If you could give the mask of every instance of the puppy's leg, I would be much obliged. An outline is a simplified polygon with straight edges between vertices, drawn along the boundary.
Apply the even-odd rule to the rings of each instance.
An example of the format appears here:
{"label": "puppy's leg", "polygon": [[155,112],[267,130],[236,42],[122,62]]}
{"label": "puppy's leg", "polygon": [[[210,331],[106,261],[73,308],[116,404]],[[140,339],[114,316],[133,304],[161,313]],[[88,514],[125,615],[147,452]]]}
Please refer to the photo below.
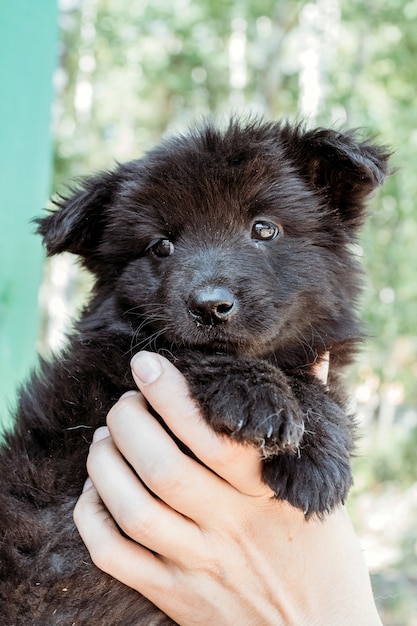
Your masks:
{"label": "puppy's leg", "polygon": [[314,514],[327,512],[344,501],[353,482],[350,461],[354,446],[355,426],[352,418],[347,415],[340,405],[327,394],[320,383],[311,377],[304,381],[294,381],[293,389],[302,407],[305,428],[303,438],[297,455],[278,455],[265,461],[263,473],[264,481],[275,491],[277,498],[286,500],[296,507],[302,509],[308,518]]}
{"label": "puppy's leg", "polygon": [[259,448],[265,460],[263,478],[275,493],[277,498],[286,500],[309,516],[326,512],[344,500],[352,483],[350,457],[353,447],[353,423],[338,403],[327,394],[322,384],[311,375],[304,378],[286,376],[282,371],[265,361],[237,358],[226,355],[205,356],[187,352],[176,363],[187,377],[192,395],[201,407],[204,418],[215,431],[230,436],[240,442],[248,443]]}

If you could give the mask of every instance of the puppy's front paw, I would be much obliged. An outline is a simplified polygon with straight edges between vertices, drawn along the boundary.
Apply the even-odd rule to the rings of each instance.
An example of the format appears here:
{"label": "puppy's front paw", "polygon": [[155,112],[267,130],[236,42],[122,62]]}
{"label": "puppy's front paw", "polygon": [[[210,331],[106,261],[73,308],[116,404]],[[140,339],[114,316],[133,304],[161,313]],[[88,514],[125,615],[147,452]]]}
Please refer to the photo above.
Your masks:
{"label": "puppy's front paw", "polygon": [[286,500],[304,512],[307,518],[315,514],[320,515],[330,511],[345,500],[353,481],[350,460],[354,444],[354,423],[345,413],[342,408],[324,394],[321,399],[317,396],[315,400],[316,407],[320,406],[320,410],[306,410],[305,415],[305,430],[302,443],[296,456],[278,455],[265,461],[263,471],[263,479],[272,489],[278,499]]}
{"label": "puppy's front paw", "polygon": [[250,397],[246,396],[246,402],[242,402],[242,397],[245,397],[241,390],[235,388],[235,400],[232,404],[234,408],[233,412],[223,407],[219,406],[212,420],[212,427],[219,432],[225,432],[238,441],[251,444],[261,449],[264,459],[282,453],[292,454],[297,451],[301,441],[304,430],[304,425],[301,412],[295,399],[279,394],[275,386],[262,384],[251,389]]}
{"label": "puppy's front paw", "polygon": [[201,357],[195,376],[189,360],[187,376],[193,395],[201,407],[205,419],[216,432],[226,434],[240,442],[245,442],[260,448],[265,458],[281,453],[292,454],[298,449],[304,430],[303,415],[284,374],[276,368],[265,362],[246,359],[239,360],[225,356],[220,359],[215,357]]}

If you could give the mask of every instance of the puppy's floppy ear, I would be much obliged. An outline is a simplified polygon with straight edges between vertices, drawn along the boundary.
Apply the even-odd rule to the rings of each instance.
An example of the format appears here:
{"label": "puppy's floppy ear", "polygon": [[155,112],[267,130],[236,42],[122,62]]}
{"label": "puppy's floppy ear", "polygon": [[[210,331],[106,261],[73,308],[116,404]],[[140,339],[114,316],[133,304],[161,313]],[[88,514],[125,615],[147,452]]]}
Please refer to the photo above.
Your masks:
{"label": "puppy's floppy ear", "polygon": [[86,257],[95,249],[100,240],[107,218],[107,209],[112,204],[116,190],[120,181],[120,177],[117,172],[105,172],[85,179],[80,188],[76,190],[68,197],[60,196],[54,202],[57,209],[45,216],[33,220],[37,225],[37,233],[43,237],[43,242],[49,256],[66,251]]}
{"label": "puppy's floppy ear", "polygon": [[354,230],[362,224],[364,212],[364,203],[373,190],[382,184],[388,174],[388,161],[390,154],[384,146],[373,145],[368,141],[360,141],[355,130],[343,133],[332,130],[319,129],[303,132],[300,126],[293,129],[287,127],[287,147],[302,175],[313,187],[321,193],[327,203],[338,212],[343,221]]}

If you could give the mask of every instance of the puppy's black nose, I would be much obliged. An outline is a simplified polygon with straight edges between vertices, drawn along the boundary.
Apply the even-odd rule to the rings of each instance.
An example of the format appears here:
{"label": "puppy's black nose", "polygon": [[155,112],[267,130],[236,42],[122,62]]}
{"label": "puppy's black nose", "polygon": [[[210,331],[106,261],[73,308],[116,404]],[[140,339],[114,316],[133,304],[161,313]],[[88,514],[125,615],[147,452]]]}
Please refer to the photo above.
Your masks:
{"label": "puppy's black nose", "polygon": [[227,321],[237,311],[237,303],[236,299],[230,290],[224,287],[206,287],[193,294],[189,302],[189,311],[192,317],[199,323],[210,326]]}

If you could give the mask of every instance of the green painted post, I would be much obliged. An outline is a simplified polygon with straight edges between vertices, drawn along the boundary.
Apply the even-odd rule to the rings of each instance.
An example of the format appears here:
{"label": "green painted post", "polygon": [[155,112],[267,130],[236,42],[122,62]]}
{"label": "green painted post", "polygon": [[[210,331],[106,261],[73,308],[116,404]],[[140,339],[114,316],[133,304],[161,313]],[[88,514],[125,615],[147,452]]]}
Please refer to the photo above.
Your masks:
{"label": "green painted post", "polygon": [[16,387],[34,363],[39,324],[38,309],[38,290],[41,278],[43,255],[39,238],[34,236],[30,219],[40,213],[46,202],[50,186],[51,156],[51,106],[53,95],[53,73],[57,58],[58,32],[58,15],[57,0],[0,0],[0,424],[10,424],[7,408],[12,406]]}

